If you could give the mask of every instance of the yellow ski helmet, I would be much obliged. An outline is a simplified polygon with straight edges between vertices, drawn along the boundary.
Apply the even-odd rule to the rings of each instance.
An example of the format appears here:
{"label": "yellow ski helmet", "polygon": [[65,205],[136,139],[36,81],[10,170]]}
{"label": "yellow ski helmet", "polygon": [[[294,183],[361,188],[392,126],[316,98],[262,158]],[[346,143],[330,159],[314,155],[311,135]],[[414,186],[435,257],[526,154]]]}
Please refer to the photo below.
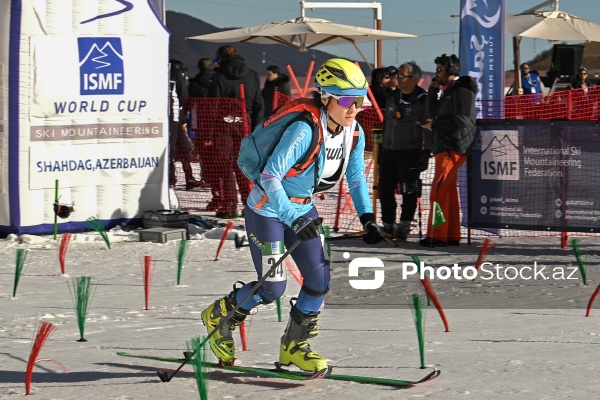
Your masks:
{"label": "yellow ski helmet", "polygon": [[327,61],[318,69],[315,78],[315,86],[325,92],[336,95],[357,96],[367,96],[367,81],[361,69],[355,64],[348,60],[340,58],[335,58]]}

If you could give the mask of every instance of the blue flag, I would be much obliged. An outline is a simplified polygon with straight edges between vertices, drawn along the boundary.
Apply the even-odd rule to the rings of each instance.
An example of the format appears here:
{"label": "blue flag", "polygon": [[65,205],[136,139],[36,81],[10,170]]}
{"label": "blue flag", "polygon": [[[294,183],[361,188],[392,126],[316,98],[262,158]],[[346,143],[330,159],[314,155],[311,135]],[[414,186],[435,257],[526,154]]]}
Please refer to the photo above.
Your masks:
{"label": "blue flag", "polygon": [[461,63],[461,75],[469,75],[477,81],[479,89],[476,95],[476,118],[481,119],[502,119],[502,108],[500,100],[504,99],[505,74],[504,61],[504,34],[505,4],[504,0],[461,0],[459,55]]}

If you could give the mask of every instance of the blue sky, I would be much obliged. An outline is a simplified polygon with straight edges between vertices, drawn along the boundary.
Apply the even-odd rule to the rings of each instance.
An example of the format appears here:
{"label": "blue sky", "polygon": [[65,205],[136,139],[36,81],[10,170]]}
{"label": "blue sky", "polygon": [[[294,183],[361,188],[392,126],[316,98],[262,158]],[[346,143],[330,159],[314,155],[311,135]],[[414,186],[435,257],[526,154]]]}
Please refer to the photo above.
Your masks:
{"label": "blue sky", "polygon": [[[450,16],[460,14],[460,0],[380,0],[383,12],[382,29],[387,30],[421,35],[418,39],[389,40],[383,42],[383,65],[398,65],[404,61],[414,60],[426,69],[433,66],[433,59],[443,53],[459,53],[459,20]],[[206,21],[220,28],[250,26],[300,17],[300,4],[298,0],[229,0],[215,1],[193,0],[166,0],[167,10],[182,12]],[[373,28],[374,22],[373,11],[366,9],[339,9],[317,8],[313,11],[306,10],[306,17],[322,18],[344,24]],[[562,0],[559,5],[559,9],[600,25],[600,10],[598,0]],[[545,40],[523,38],[521,46],[521,60],[525,61],[542,51],[551,48],[552,44]],[[507,13],[518,13],[542,3],[542,0],[505,0]],[[355,59],[361,58],[352,45],[339,45],[337,46],[323,46],[318,49],[340,56]],[[513,56],[512,47],[512,38],[506,36],[505,63],[507,69],[512,69]],[[372,41],[359,44],[362,52],[373,62],[374,52]],[[600,66],[588,66],[588,68],[596,68]],[[266,55],[268,63],[268,49]]]}

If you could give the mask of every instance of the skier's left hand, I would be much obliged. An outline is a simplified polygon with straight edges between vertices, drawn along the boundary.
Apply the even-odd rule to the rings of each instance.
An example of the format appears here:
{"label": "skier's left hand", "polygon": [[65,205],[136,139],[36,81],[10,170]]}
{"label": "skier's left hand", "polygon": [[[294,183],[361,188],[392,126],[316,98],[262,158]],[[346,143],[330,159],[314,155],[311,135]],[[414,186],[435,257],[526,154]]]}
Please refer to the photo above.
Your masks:
{"label": "skier's left hand", "polygon": [[365,234],[363,236],[363,241],[366,243],[371,245],[380,243],[384,238],[383,230],[380,226],[376,224],[375,219],[375,215],[372,213],[364,213],[360,218],[360,220],[363,225],[363,229],[365,230]]}

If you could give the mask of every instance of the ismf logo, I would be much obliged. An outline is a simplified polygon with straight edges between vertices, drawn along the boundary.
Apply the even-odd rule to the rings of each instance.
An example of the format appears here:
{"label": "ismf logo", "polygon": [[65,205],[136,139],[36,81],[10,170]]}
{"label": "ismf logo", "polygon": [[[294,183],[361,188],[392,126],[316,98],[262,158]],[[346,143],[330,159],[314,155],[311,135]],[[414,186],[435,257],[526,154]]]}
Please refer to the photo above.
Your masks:
{"label": "ismf logo", "polygon": [[519,180],[520,171],[518,131],[496,130],[490,130],[488,131],[482,131],[481,177],[481,179],[492,180]]}
{"label": "ismf logo", "polygon": [[271,245],[271,253],[272,255],[276,255],[280,254],[280,242],[272,242]]}
{"label": "ismf logo", "polygon": [[124,68],[122,47],[120,38],[108,38],[104,37],[88,38],[78,38],[80,78],[80,95],[120,95],[124,94]]}

